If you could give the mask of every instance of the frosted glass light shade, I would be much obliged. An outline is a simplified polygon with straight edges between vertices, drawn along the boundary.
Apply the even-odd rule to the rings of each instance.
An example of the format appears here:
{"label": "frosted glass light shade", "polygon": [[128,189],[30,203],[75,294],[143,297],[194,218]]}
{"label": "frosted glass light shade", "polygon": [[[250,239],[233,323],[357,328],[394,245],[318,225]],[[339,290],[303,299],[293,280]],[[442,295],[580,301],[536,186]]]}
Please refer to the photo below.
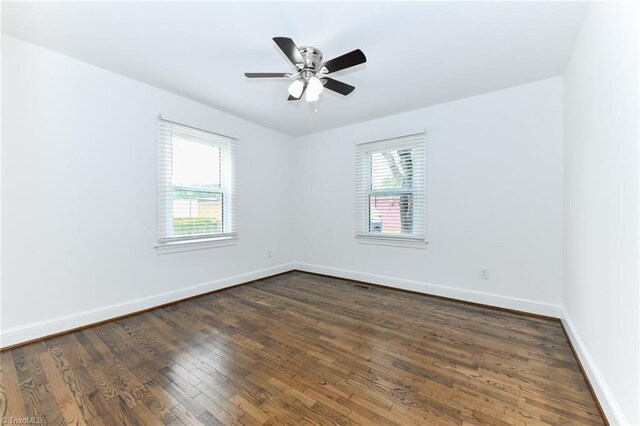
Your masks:
{"label": "frosted glass light shade", "polygon": [[311,92],[312,93],[318,95],[323,91],[323,85],[319,78],[315,76],[314,76],[309,79],[307,90],[307,93]]}
{"label": "frosted glass light shade", "polygon": [[295,80],[289,87],[288,91],[291,96],[296,98],[300,98],[301,95],[304,88],[304,83],[300,80]]}

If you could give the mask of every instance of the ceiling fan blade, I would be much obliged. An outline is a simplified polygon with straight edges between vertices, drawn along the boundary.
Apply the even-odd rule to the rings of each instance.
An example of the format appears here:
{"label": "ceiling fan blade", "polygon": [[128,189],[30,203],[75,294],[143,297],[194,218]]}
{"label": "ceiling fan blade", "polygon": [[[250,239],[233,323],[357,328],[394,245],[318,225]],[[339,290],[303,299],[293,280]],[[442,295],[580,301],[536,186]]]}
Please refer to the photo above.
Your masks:
{"label": "ceiling fan blade", "polygon": [[292,63],[299,69],[303,67],[305,62],[300,52],[295,44],[292,39],[284,37],[274,37],[273,40]]}
{"label": "ceiling fan blade", "polygon": [[287,78],[291,76],[293,74],[287,73],[245,73],[245,77],[250,78]]}
{"label": "ceiling fan blade", "polygon": [[301,99],[305,92],[307,87],[307,84],[305,84],[302,91],[300,95],[301,96],[296,98],[296,97],[289,95],[289,96],[287,100],[289,101],[293,101]]}
{"label": "ceiling fan blade", "polygon": [[355,90],[355,87],[328,77],[324,77],[320,80],[323,81],[325,89],[331,90],[345,96],[348,95]]}
{"label": "ceiling fan blade", "polygon": [[335,58],[326,62],[321,65],[321,71],[323,67],[327,70],[326,73],[332,73],[341,70],[349,68],[366,62],[366,58],[364,54],[359,48],[350,52]]}

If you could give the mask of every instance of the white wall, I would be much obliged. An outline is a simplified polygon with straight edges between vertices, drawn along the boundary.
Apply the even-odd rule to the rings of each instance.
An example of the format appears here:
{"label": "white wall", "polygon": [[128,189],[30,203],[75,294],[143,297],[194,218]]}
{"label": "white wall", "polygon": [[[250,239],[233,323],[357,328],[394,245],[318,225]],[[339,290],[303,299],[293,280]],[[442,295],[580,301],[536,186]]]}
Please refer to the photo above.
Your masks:
{"label": "white wall", "polygon": [[[297,261],[305,269],[384,283],[406,288],[551,315],[559,315],[561,298],[562,146],[562,77],[557,77],[509,89],[391,116],[299,138],[296,142],[297,174]],[[427,200],[427,235],[429,243],[425,250],[359,244],[355,241],[354,170],[354,142],[380,139],[386,136],[409,134],[421,129],[427,132],[428,193]],[[480,266],[490,267],[490,280],[479,280]]]}
{"label": "white wall", "polygon": [[638,121],[640,111],[638,107],[638,55],[639,19],[638,8],[628,4],[607,3],[590,5],[565,73],[564,236],[564,302],[567,323],[592,378],[596,379],[598,396],[613,423],[640,425],[640,300],[639,195],[640,191]]}
{"label": "white wall", "polygon": [[[2,174],[3,237],[2,304],[3,346],[69,328],[279,271],[292,260],[294,250],[287,229],[290,198],[288,159],[292,157],[291,138],[172,94],[21,41],[3,35],[3,139]],[[189,124],[239,138],[239,241],[236,246],[162,255],[156,254],[156,123],[159,112]],[[266,258],[271,248],[274,258]]]}

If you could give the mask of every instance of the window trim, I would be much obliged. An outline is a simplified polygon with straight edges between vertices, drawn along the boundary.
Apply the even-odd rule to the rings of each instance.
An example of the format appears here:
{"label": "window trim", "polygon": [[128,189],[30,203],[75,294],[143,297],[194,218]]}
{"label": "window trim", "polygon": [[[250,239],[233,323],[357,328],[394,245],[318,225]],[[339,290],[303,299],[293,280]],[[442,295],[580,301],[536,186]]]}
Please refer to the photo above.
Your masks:
{"label": "window trim", "polygon": [[220,237],[196,239],[192,239],[181,241],[174,241],[163,243],[158,243],[155,248],[159,254],[164,254],[198,250],[220,247],[227,247],[236,245],[240,237],[236,234],[230,234]]}
{"label": "window trim", "polygon": [[[424,138],[420,144],[416,144],[416,146],[422,145],[424,156],[424,190],[423,194],[424,200],[424,205],[421,212],[415,214],[422,216],[424,227],[424,235],[416,237],[409,235],[401,236],[401,234],[394,235],[390,234],[381,234],[369,232],[364,233],[359,231],[359,223],[356,222],[356,229],[355,238],[356,242],[362,244],[425,249],[429,242],[427,238],[427,222],[428,190],[427,161],[428,157],[427,132],[423,130],[393,135],[379,139],[364,141],[365,140],[355,142],[353,147],[357,150],[358,146],[371,143],[382,142],[398,138],[406,138],[420,135]],[[374,190],[370,188],[371,176],[371,163],[367,161],[364,167],[366,173],[367,187],[369,188],[366,192],[367,197],[377,194],[383,193],[387,194],[398,193],[406,193],[419,194],[423,191],[417,190],[408,190],[404,188],[385,190]],[[370,215],[370,206],[366,207],[367,216]],[[358,201],[358,189],[356,185],[356,204]],[[355,153],[356,165],[359,160],[357,152]],[[358,216],[355,221],[363,220]]]}
{"label": "window trim", "polygon": [[[239,238],[238,231],[210,234],[192,235],[167,238],[161,238],[160,226],[162,222],[161,218],[163,214],[168,215],[163,220],[168,224],[172,224],[172,217],[169,209],[162,210],[159,205],[161,195],[160,191],[161,179],[166,178],[160,170],[160,151],[162,147],[159,135],[157,140],[158,154],[157,160],[158,170],[156,179],[157,197],[157,236],[155,248],[158,254],[164,254],[236,245]],[[237,147],[230,146],[226,147],[214,143],[202,142],[211,146],[220,148],[220,162],[223,162],[223,153],[228,150],[229,159],[225,161],[232,161],[230,172],[232,176],[222,177],[222,164],[220,170],[220,188],[196,188],[198,192],[220,194],[224,201],[230,191],[236,193],[237,189],[231,190],[223,185],[223,179],[230,179],[233,185],[237,185]],[[230,140],[232,144],[237,144],[238,140],[232,137],[168,119],[159,114],[157,125],[162,121],[207,133]],[[232,199],[222,203],[222,216],[228,215],[228,210],[234,207],[238,208]],[[174,190],[176,188],[189,189],[189,187],[168,185]],[[237,222],[237,213],[235,218],[232,222]],[[223,232],[225,228],[223,220],[222,227]],[[164,197],[169,197],[169,191]],[[237,224],[232,225],[237,229]]]}
{"label": "window trim", "polygon": [[355,239],[357,243],[362,244],[396,247],[402,247],[420,249],[426,249],[429,242],[428,240],[421,238],[415,238],[405,237],[401,238],[378,235],[379,236],[373,236],[369,234],[356,234]]}

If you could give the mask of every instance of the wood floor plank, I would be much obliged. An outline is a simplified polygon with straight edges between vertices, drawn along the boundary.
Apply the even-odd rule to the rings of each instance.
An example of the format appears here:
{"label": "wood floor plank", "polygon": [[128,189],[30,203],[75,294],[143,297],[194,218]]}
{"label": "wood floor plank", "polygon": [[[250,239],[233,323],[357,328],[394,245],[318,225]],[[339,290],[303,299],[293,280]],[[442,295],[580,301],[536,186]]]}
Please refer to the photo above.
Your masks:
{"label": "wood floor plank", "polygon": [[3,418],[15,417],[22,418],[26,417],[26,411],[24,401],[21,393],[17,375],[14,364],[12,353],[8,351],[0,353],[0,416]]}
{"label": "wood floor plank", "polygon": [[0,362],[0,413],[4,418],[43,417],[47,424],[128,425],[298,425],[362,424],[389,425],[431,424],[452,425],[605,424],[559,322],[480,306],[372,286],[356,286],[346,280],[294,272],[203,296],[1,353]]}

